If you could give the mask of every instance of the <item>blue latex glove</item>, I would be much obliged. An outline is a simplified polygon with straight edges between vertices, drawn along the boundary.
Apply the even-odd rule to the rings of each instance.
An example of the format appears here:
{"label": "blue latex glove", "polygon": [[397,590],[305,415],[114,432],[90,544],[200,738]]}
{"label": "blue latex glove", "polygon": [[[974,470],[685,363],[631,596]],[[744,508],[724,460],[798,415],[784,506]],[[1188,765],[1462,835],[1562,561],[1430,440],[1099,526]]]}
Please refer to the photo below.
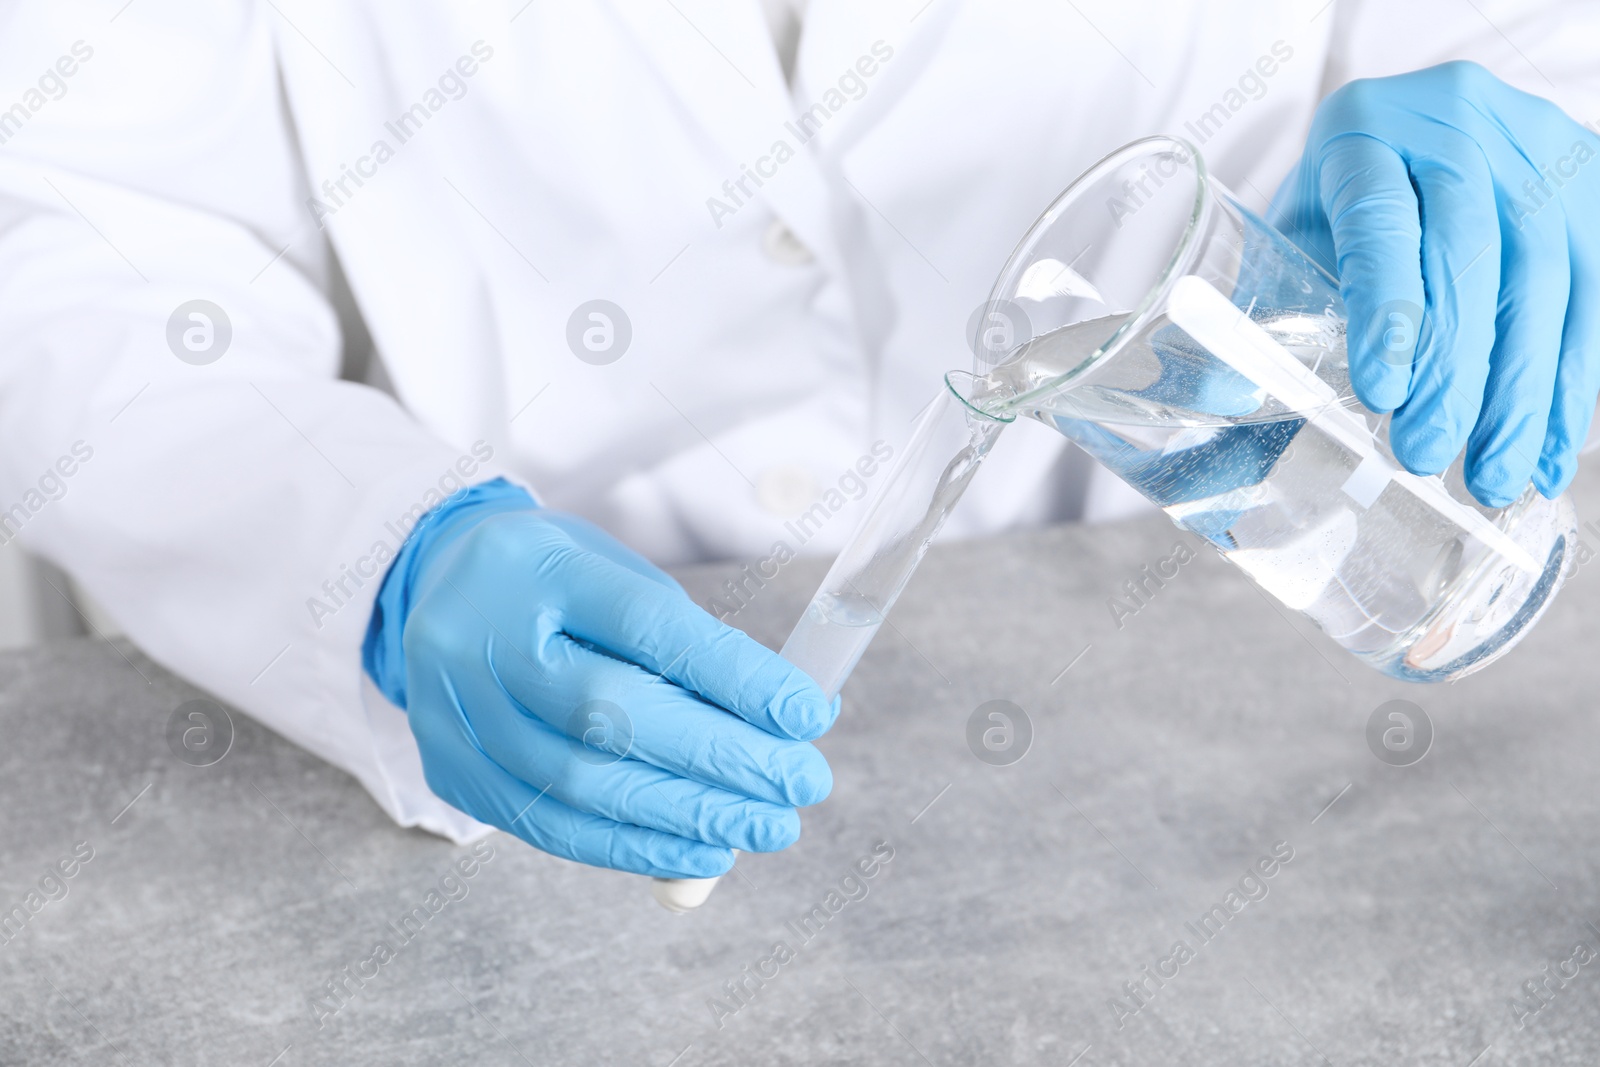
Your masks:
{"label": "blue latex glove", "polygon": [[1487,506],[1504,506],[1519,496],[1530,479],[1545,496],[1558,495],[1572,479],[1600,389],[1600,169],[1600,140],[1550,102],[1513,89],[1473,63],[1457,62],[1394,77],[1351,82],[1328,97],[1318,110],[1301,164],[1277,198],[1278,226],[1338,275],[1350,318],[1349,356],[1353,388],[1369,409],[1394,413],[1390,431],[1393,453],[1416,474],[1439,473],[1466,447],[1466,485]]}
{"label": "blue latex glove", "polygon": [[837,711],[807,676],[744,634],[706,615],[665,573],[584,520],[540,508],[522,491],[496,481],[451,498],[414,531],[386,578],[364,648],[368,671],[388,697],[407,711],[430,788],[450,804],[545,851],[588,864],[659,876],[708,877],[728,870],[734,849],[761,852],[785,848],[799,837],[797,807],[817,803],[831,790],[831,772],[810,740],[826,732]]}

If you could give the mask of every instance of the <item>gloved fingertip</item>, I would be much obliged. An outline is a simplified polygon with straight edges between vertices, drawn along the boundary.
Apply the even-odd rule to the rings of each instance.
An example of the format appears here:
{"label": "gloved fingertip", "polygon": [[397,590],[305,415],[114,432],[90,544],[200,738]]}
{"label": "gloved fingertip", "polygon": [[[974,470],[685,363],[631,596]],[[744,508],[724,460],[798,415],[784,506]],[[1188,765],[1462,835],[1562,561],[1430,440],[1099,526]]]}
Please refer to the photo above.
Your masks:
{"label": "gloved fingertip", "polygon": [[1392,340],[1386,342],[1382,331],[1374,327],[1366,335],[1353,339],[1348,352],[1350,382],[1357,397],[1369,409],[1380,414],[1390,412],[1402,406],[1408,397],[1415,355],[1415,338],[1400,343]]}
{"label": "gloved fingertip", "polygon": [[816,722],[819,728],[806,740],[813,740],[828,731],[836,722],[842,706],[841,697],[836,695],[832,700],[825,703]]}
{"label": "gloved fingertip", "polygon": [[1466,473],[1468,488],[1484,506],[1499,508],[1508,506],[1521,496],[1530,481],[1541,476],[1538,466],[1531,470],[1524,454],[1512,447],[1480,458],[1476,463],[1469,463]]}
{"label": "gloved fingertip", "polygon": [[1390,367],[1373,370],[1360,371],[1351,367],[1351,383],[1356,396],[1366,408],[1378,414],[1388,414],[1403,405],[1408,397],[1410,375],[1408,368],[1403,371]]}
{"label": "gloved fingertip", "polygon": [[731,869],[735,861],[735,855],[732,849],[691,841],[679,856],[675,857],[672,865],[675,877],[692,878],[704,878],[719,877]]}
{"label": "gloved fingertip", "polygon": [[785,792],[791,803],[798,807],[810,806],[821,802],[830,794],[833,784],[831,769],[824,758],[815,749],[811,749],[812,757],[807,759],[787,777]]}
{"label": "gloved fingertip", "polygon": [[1467,478],[1467,487],[1472,496],[1483,506],[1496,509],[1506,507],[1513,503],[1521,494],[1522,489],[1527,483],[1526,479],[1516,482],[1502,472],[1499,471]]}
{"label": "gloved fingertip", "polygon": [[799,839],[801,828],[798,812],[792,808],[785,808],[774,811],[768,811],[750,819],[744,845],[745,851],[758,852],[774,852],[787,848]]}
{"label": "gloved fingertip", "polygon": [[829,702],[816,685],[806,677],[799,692],[793,692],[783,698],[772,716],[775,723],[791,738],[802,741],[811,741],[823,735],[833,725],[838,713],[838,701]]}
{"label": "gloved fingertip", "polygon": [[826,733],[834,721],[835,713],[826,702],[807,701],[803,712],[799,717],[796,739],[808,741],[812,741]]}
{"label": "gloved fingertip", "polygon": [[1441,474],[1449,464],[1440,458],[1442,454],[1431,449],[1411,449],[1396,447],[1394,451],[1396,458],[1405,469],[1412,474],[1425,477]]}
{"label": "gloved fingertip", "polygon": [[1565,492],[1576,472],[1576,458],[1568,454],[1553,456],[1547,454],[1541,457],[1532,480],[1537,490],[1548,499],[1555,499]]}
{"label": "gloved fingertip", "polygon": [[1415,428],[1399,419],[1391,423],[1390,432],[1391,449],[1396,459],[1410,472],[1422,476],[1440,474],[1453,462],[1462,447],[1452,436],[1435,426],[1428,424]]}
{"label": "gloved fingertip", "polygon": [[1491,487],[1477,488],[1468,486],[1474,498],[1485,507],[1496,509],[1507,507],[1516,500],[1516,495],[1507,493],[1498,487]]}
{"label": "gloved fingertip", "polygon": [[1344,287],[1348,306],[1347,355],[1351,385],[1363,404],[1377,413],[1387,413],[1400,407],[1408,398],[1420,338],[1424,311],[1420,304],[1404,298],[1377,299],[1406,290],[1406,283],[1382,270],[1372,271],[1369,278],[1352,265]]}

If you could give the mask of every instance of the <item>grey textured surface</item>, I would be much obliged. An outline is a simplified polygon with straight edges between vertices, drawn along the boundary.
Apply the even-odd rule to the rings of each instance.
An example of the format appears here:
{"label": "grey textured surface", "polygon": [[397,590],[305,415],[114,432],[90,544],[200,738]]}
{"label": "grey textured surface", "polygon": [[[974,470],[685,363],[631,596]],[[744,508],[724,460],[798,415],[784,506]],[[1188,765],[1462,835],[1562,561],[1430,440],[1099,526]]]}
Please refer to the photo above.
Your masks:
{"label": "grey textured surface", "polygon": [[[1581,571],[1531,638],[1502,663],[1454,687],[1412,687],[1374,675],[1274,607],[1218,558],[1199,556],[1119,631],[1105,603],[1125,579],[1169,552],[1177,533],[1155,518],[1106,528],[1060,529],[936,549],[848,688],[844,716],[822,745],[836,772],[833,797],[807,814],[803,841],[783,854],[745,857],[702,912],[675,918],[656,907],[640,879],[559,862],[497,835],[493,859],[320,1030],[310,1002],[337,971],[362,959],[468,850],[392,827],[352,781],[240,716],[232,751],[210,768],[179,763],[164,739],[169,717],[194,691],[136,654],[81,640],[0,659],[1,912],[82,840],[95,855],[0,953],[0,1062],[7,1064],[801,1064],[1158,1064],[1590,1064],[1600,1061],[1600,962],[1587,965],[1519,1028],[1510,1002],[1581,940],[1600,950],[1597,850],[1600,840],[1595,632],[1600,573]],[[1376,760],[1363,737],[1372,710],[1393,697],[1417,702],[1437,728],[1428,757],[1403,769]],[[990,699],[1015,701],[1033,723],[1032,749],[1010,767],[980,763],[966,743],[968,717]],[[819,576],[821,565],[793,563],[736,620],[776,645]],[[1279,841],[1295,855],[1209,944],[1186,929]],[[882,840],[895,856],[807,942],[790,928]],[[1109,1003],[1182,938],[1196,954],[1122,1026]],[[782,941],[795,956],[719,1026],[709,1002]],[[1600,515],[1600,479],[1584,476],[1579,511]],[[709,568],[684,575],[703,598],[726,572]]]}

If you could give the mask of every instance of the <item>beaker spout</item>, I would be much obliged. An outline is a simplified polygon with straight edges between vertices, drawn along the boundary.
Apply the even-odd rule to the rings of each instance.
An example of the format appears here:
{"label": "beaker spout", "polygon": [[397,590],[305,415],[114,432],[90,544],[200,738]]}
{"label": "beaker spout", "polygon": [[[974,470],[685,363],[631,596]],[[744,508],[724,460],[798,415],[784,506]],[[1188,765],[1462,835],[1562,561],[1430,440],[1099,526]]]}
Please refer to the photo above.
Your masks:
{"label": "beaker spout", "polygon": [[1015,416],[990,414],[989,380],[954,371],[922,416],[911,438],[781,650],[782,656],[811,676],[830,698],[837,694],[873,638],[948,515],[1004,428]]}

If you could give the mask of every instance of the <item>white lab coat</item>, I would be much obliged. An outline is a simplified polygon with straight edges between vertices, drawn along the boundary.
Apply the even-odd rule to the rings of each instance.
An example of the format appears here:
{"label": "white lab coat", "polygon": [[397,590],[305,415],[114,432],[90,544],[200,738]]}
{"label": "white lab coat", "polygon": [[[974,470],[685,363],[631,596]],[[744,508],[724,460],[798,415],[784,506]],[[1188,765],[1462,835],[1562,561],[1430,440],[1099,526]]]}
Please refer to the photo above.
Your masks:
{"label": "white lab coat", "polygon": [[[1577,0],[1300,0],[1076,0],[810,0],[791,91],[754,0],[320,0],[58,3],[37,0],[0,11],[1,108],[0,185],[0,504],[24,543],[70,571],[150,655],[356,776],[395,820],[466,840],[482,828],[429,794],[404,717],[363,680],[358,653],[384,560],[414,513],[459,483],[504,473],[663,562],[766,555],[798,507],[833,486],[880,440],[897,449],[944,369],[970,364],[963,331],[1015,241],[1057,191],[1107,150],[1147,132],[1209,133],[1201,149],[1220,178],[1260,207],[1295,161],[1316,101],[1340,82],[1467,56],[1584,120],[1600,116],[1600,8]],[[1125,514],[1138,498],[1046,432],[1010,434],[949,528],[963,536],[1049,519]],[[231,347],[213,363],[191,366],[168,348],[168,317],[194,298],[220,305],[232,325]],[[580,361],[566,343],[570,315],[593,298],[614,301],[632,324],[631,346],[609,365]],[[341,380],[340,267],[374,344],[373,386]],[[833,551],[851,526],[841,513],[799,549]],[[803,144],[786,123],[822,103],[820,131]],[[404,140],[389,125],[420,103]],[[1249,73],[1276,54],[1259,92]],[[776,141],[797,151],[778,165]]]}

